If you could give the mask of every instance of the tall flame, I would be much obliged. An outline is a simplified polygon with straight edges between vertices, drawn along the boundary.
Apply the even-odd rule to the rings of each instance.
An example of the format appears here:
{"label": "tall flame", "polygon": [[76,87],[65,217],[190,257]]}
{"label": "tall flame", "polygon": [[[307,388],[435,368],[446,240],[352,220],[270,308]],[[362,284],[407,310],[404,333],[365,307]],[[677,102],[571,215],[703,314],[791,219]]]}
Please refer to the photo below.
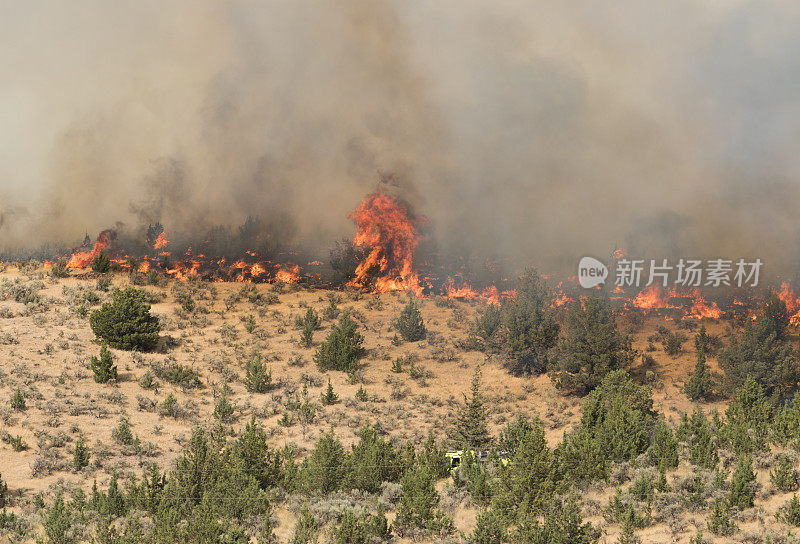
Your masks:
{"label": "tall flame", "polygon": [[92,251],[77,251],[73,253],[67,263],[67,267],[71,269],[80,269],[85,268],[90,265],[100,252],[108,246],[108,245],[116,236],[115,232],[109,229],[103,231],[99,234]]}
{"label": "tall flame", "polygon": [[357,267],[351,285],[365,286],[373,279],[375,291],[386,292],[398,290],[411,291],[419,295],[423,290],[413,266],[413,254],[419,242],[420,235],[405,206],[398,199],[379,192],[367,196],[350,216],[357,224],[359,231],[353,240],[353,245],[369,247],[369,253]]}

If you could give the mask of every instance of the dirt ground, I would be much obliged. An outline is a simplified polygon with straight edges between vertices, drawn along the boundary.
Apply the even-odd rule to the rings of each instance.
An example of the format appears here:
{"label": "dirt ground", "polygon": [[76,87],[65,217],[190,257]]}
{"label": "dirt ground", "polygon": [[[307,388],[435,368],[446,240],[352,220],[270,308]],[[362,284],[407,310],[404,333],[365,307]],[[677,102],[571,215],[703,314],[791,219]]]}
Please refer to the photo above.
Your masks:
{"label": "dirt ground", "polygon": [[[112,350],[120,377],[114,384],[96,384],[89,368],[89,357],[99,352],[86,314],[110,297],[110,292],[98,291],[96,278],[53,279],[41,273],[25,275],[11,266],[0,274],[0,281],[32,283],[41,279],[43,304],[30,313],[22,302],[0,301],[0,435],[20,436],[29,447],[16,453],[6,441],[0,442],[0,472],[15,499],[13,509],[23,513],[35,493],[53,494],[57,489],[81,486],[88,490],[96,478],[102,489],[111,470],[140,475],[142,466],[155,462],[168,470],[188,439],[194,421],[210,421],[220,386],[227,382],[233,388],[238,430],[254,415],[269,433],[273,447],[295,444],[303,455],[331,426],[346,445],[354,441],[359,428],[367,423],[377,424],[396,441],[422,444],[431,429],[444,439],[457,405],[468,391],[475,366],[482,365],[483,387],[490,411],[490,430],[495,434],[519,413],[543,420],[548,439],[554,446],[579,418],[581,399],[559,395],[546,375],[530,378],[510,376],[498,358],[458,348],[457,342],[466,337],[480,304],[455,300],[450,308],[429,297],[419,301],[429,334],[423,342],[394,344],[392,323],[407,299],[404,295],[364,295],[261,284],[243,287],[278,296],[276,303],[251,302],[246,298],[229,304],[244,285],[221,282],[195,293],[197,308],[189,314],[174,301],[174,284],[143,287],[160,299],[151,309],[165,324],[161,335],[170,338],[168,350],[144,354]],[[319,373],[312,359],[315,348],[328,332],[330,320],[315,335],[312,348],[301,348],[294,320],[310,306],[322,314],[331,296],[340,298],[339,309],[353,308],[367,347],[361,384],[351,384],[342,372]],[[668,357],[660,346],[650,354],[655,360],[654,400],[657,408],[677,427],[681,413],[694,409],[680,388],[695,363],[694,343],[688,340],[680,357]],[[157,387],[145,389],[139,382],[152,365],[169,359],[197,370],[204,387],[187,391],[157,378]],[[708,511],[682,519],[676,528],[659,523],[637,532],[645,542],[687,542],[697,526],[704,527]],[[600,512],[614,492],[614,485],[598,485],[584,492],[587,519],[604,528],[603,542],[615,542],[619,527],[606,522]],[[247,393],[242,383],[245,362],[258,353],[268,360],[277,389],[265,394]],[[477,509],[468,498],[459,497],[449,482],[440,482],[444,506],[453,517],[458,530],[468,534],[474,526]],[[279,425],[286,400],[302,390],[304,382],[318,414],[311,424]],[[740,536],[775,526],[774,512],[790,495],[759,496],[757,516],[740,522]],[[677,324],[655,316],[636,326],[633,346],[644,353],[656,326],[664,325],[675,331]],[[125,417],[143,446],[139,454],[113,440],[112,431]],[[75,474],[71,466],[73,443],[82,434],[92,453],[90,466]],[[295,522],[291,508],[282,505],[276,512],[280,523],[276,532],[283,543],[290,537]],[[393,359],[413,354],[422,378],[391,372]],[[162,417],[153,409],[172,393],[187,415],[181,418]],[[18,386],[26,394],[27,411],[12,411],[9,399]],[[329,379],[341,402],[325,407],[318,401]],[[725,341],[731,326],[724,322],[706,322],[707,329]],[[690,472],[686,460],[670,478],[680,479]],[[128,285],[127,275],[112,275],[113,287]],[[362,383],[370,398],[365,403],[354,399]],[[760,467],[759,481],[769,483],[768,467]],[[90,290],[100,296],[94,305],[84,294]]]}

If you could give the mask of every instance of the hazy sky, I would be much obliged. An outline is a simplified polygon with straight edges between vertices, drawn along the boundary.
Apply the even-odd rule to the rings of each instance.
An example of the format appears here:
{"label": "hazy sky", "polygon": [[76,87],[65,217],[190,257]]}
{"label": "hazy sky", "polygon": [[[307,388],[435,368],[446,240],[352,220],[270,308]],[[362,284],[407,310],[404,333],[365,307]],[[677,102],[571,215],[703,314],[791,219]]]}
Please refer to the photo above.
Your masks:
{"label": "hazy sky", "polygon": [[788,270],[797,265],[798,139],[800,132],[800,3],[788,1],[539,1],[281,0],[256,2],[156,1],[116,2],[79,0],[74,2],[8,2],[0,19],[0,195],[0,246],[33,245],[46,240],[73,241],[120,222],[133,231],[158,219],[170,230],[201,230],[219,223],[238,224],[249,214],[276,222],[290,242],[321,249],[354,230],[347,216],[383,173],[396,173],[400,193],[431,221],[430,235],[444,253],[476,258],[498,256],[520,264],[571,263],[584,252],[604,256],[617,244],[654,255],[757,257]]}

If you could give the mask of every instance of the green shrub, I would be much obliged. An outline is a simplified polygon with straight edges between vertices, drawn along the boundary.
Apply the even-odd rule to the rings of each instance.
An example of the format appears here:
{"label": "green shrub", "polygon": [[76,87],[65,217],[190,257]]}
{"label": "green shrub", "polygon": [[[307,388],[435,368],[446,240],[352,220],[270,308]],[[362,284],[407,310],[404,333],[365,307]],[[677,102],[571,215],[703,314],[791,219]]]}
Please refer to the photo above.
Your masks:
{"label": "green shrub", "polygon": [[682,346],[686,339],[682,333],[678,332],[672,333],[668,331],[662,343],[665,353],[670,356],[675,357],[680,354],[683,350]]}
{"label": "green shrub", "polygon": [[59,492],[52,506],[46,510],[42,522],[47,544],[72,544],[78,542],[72,530],[73,521],[71,513],[65,504],[62,496]]}
{"label": "green shrub", "polygon": [[719,457],[717,453],[717,445],[714,439],[714,434],[710,425],[702,409],[698,408],[693,412],[691,419],[684,414],[684,419],[678,430],[678,434],[689,443],[689,460],[691,464],[710,469],[716,467],[719,462]]}
{"label": "green shrub", "polygon": [[314,357],[315,361],[320,371],[335,370],[351,372],[356,369],[358,361],[364,352],[363,343],[363,337],[357,330],[357,324],[347,311],[341,317],[338,323],[331,326],[331,330],[328,336],[318,349]]}
{"label": "green shrub", "polygon": [[27,408],[25,398],[20,388],[19,387],[15,389],[13,394],[12,394],[10,403],[13,410],[20,411],[25,411]]}
{"label": "green shrub", "polygon": [[101,273],[107,273],[110,269],[111,263],[109,258],[104,251],[100,251],[94,258],[92,262],[91,268],[94,272]]}
{"label": "green shrub", "polygon": [[193,369],[172,361],[167,360],[162,363],[157,362],[152,365],[152,370],[155,375],[163,380],[175,385],[179,386],[184,389],[190,389],[201,388],[203,385],[197,372]]}
{"label": "green shrub", "polygon": [[403,340],[411,342],[422,340],[426,335],[426,330],[421,313],[413,297],[411,295],[408,302],[400,314],[394,325],[400,334]]}
{"label": "green shrub", "polygon": [[2,478],[2,474],[0,474],[0,508],[5,508],[7,503],[8,486],[6,482]]}
{"label": "green shrub", "polygon": [[648,452],[651,464],[656,467],[675,468],[678,466],[678,443],[672,431],[663,419],[660,419],[656,427],[653,442]]}
{"label": "green shrub", "polygon": [[317,521],[310,511],[307,505],[304,505],[300,512],[292,537],[288,544],[309,544],[315,541],[315,536],[318,529]]}
{"label": "green shrub", "polygon": [[64,278],[69,276],[69,272],[67,268],[67,261],[63,258],[59,258],[55,263],[52,268],[50,272],[53,278]]}
{"label": "green shrub", "polygon": [[648,387],[638,385],[622,370],[616,370],[607,374],[600,386],[594,390],[584,403],[580,424],[559,446],[557,451],[571,476],[580,480],[604,478],[608,461],[632,461],[650,447],[655,425],[655,417],[651,392]]}
{"label": "green shrub", "polygon": [[98,383],[106,383],[111,380],[116,380],[118,376],[116,364],[114,366],[112,356],[105,343],[101,347],[100,355],[99,359],[92,355],[90,366],[94,377],[94,381]]}
{"label": "green shrub", "polygon": [[776,513],[776,518],[796,527],[800,527],[800,501],[796,494]]}
{"label": "green shrub", "polygon": [[554,317],[550,304],[550,297],[544,281],[534,269],[528,269],[518,280],[516,286],[516,297],[505,300],[502,307],[503,323],[507,332],[507,348],[509,352],[508,368],[511,372],[517,374],[541,373],[547,370],[549,363],[549,352],[557,345],[559,326]]}
{"label": "green shrub", "polygon": [[567,319],[567,337],[562,346],[561,353],[552,375],[557,388],[574,394],[585,395],[597,387],[609,372],[626,368],[630,365],[633,356],[630,339],[618,332],[609,298],[591,295],[581,302],[576,302],[569,311]]}
{"label": "green shrub", "polygon": [[373,427],[366,425],[359,430],[359,441],[352,446],[348,461],[349,469],[346,478],[346,489],[357,489],[372,493],[379,493],[383,482],[397,482],[403,474],[403,464],[400,453],[394,449],[390,441],[381,438]]}
{"label": "green shrub", "polygon": [[160,327],[158,319],[150,314],[150,306],[146,301],[147,294],[128,286],[125,290],[115,290],[112,296],[113,300],[91,314],[90,323],[92,330],[96,336],[104,340],[111,346],[117,349],[147,351],[154,349],[158,343]]}
{"label": "green shrub", "polygon": [[263,361],[262,356],[257,356],[247,362],[245,372],[244,384],[247,391],[253,393],[267,393],[272,387],[272,378],[271,371]]}
{"label": "green shrub", "polygon": [[223,423],[227,423],[233,420],[236,409],[235,405],[229,400],[233,392],[229,385],[225,383],[222,388],[220,396],[215,406],[213,415]]}

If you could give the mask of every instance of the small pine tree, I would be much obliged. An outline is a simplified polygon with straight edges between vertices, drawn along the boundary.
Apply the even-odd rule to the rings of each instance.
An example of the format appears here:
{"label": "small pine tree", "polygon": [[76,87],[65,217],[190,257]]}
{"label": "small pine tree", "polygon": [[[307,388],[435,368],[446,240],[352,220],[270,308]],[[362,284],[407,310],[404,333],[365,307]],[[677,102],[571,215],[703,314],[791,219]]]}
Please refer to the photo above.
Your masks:
{"label": "small pine tree", "polygon": [[259,355],[247,362],[244,384],[247,391],[253,393],[267,393],[272,387],[272,378],[271,371],[264,362],[261,356]]}
{"label": "small pine tree", "polygon": [[675,438],[672,431],[662,418],[657,425],[652,445],[649,451],[650,460],[653,465],[668,468],[674,468],[678,466],[678,452],[677,448],[678,442]]}
{"label": "small pine tree", "polygon": [[65,504],[60,492],[56,497],[52,506],[46,510],[42,522],[46,538],[47,544],[72,544],[76,542],[76,538],[72,534],[72,528],[73,520],[69,510]]}
{"label": "small pine tree", "polygon": [[395,327],[400,334],[403,340],[411,342],[422,340],[426,335],[426,330],[421,313],[413,297],[411,295],[408,302],[395,322]]}
{"label": "small pine tree", "polygon": [[314,541],[315,536],[318,529],[318,525],[316,520],[309,508],[308,505],[304,505],[301,510],[295,526],[294,532],[289,544],[308,544]]}
{"label": "small pine tree", "polygon": [[782,492],[789,492],[798,490],[797,477],[797,473],[792,462],[786,455],[782,455],[778,464],[770,472],[770,481],[775,488]]}
{"label": "small pine tree", "polygon": [[25,411],[27,408],[25,398],[20,388],[16,388],[11,398],[11,408],[17,411]]}
{"label": "small pine tree", "polygon": [[231,421],[236,410],[235,406],[231,403],[229,398],[233,392],[229,385],[226,382],[223,386],[220,397],[215,406],[214,412],[214,416],[222,422],[226,423]]}
{"label": "small pine tree", "polygon": [[327,390],[321,394],[321,400],[322,404],[327,406],[332,405],[337,403],[339,399],[338,395],[334,391],[331,380],[329,376],[328,381]]}
{"label": "small pine tree", "polygon": [[476,366],[472,381],[471,392],[471,399],[464,395],[464,404],[457,415],[453,434],[453,438],[457,444],[472,448],[485,448],[491,441],[487,424],[487,414],[481,389],[481,371],[480,366]]}
{"label": "small pine tree", "polygon": [[695,341],[701,345],[697,352],[697,362],[693,373],[684,385],[684,391],[688,398],[693,401],[706,400],[712,399],[714,384],[710,369],[707,364],[706,359],[705,348],[702,342]]}
{"label": "small pine tree", "polygon": [[369,397],[367,392],[363,386],[362,384],[357,391],[355,395],[356,399],[362,402],[369,400]]}
{"label": "small pine tree", "polygon": [[737,527],[730,517],[730,508],[726,500],[721,498],[717,498],[714,503],[714,508],[708,520],[708,529],[716,535],[720,536],[729,535],[736,531]]}
{"label": "small pine tree", "polygon": [[83,436],[79,436],[76,441],[73,456],[73,467],[76,471],[80,471],[84,467],[88,466],[89,462],[90,454],[88,446],[85,443]]}
{"label": "small pine tree", "polygon": [[306,348],[310,348],[313,344],[313,333],[315,329],[307,322],[305,322],[302,331],[300,339],[300,343],[302,347]]}
{"label": "small pine tree", "polygon": [[732,477],[728,498],[728,503],[742,510],[753,507],[754,503],[756,478],[752,466],[752,462],[749,457],[744,456],[739,459]]}
{"label": "small pine tree", "polygon": [[90,366],[93,373],[95,382],[100,383],[106,383],[111,380],[116,380],[118,376],[117,368],[113,363],[113,358],[104,342],[101,348],[99,360],[96,356],[91,356],[91,362]]}
{"label": "small pine tree", "polygon": [[403,359],[399,357],[394,360],[392,364],[391,371],[394,373],[403,373],[404,371],[403,363]]}
{"label": "small pine tree", "polygon": [[109,271],[111,263],[109,258],[104,251],[100,251],[94,258],[91,267],[94,272],[101,273],[105,273]]}

